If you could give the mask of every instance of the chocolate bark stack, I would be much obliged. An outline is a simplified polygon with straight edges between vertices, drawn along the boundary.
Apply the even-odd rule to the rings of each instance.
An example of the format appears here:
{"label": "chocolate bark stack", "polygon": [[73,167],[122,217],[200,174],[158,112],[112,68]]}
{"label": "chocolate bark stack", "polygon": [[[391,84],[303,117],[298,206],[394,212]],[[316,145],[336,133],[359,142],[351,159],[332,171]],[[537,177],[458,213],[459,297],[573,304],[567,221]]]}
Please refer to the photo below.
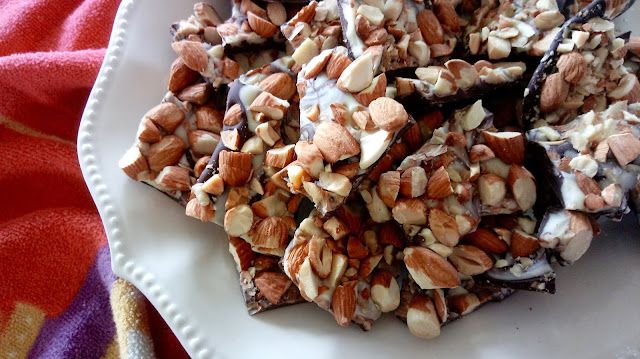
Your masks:
{"label": "chocolate bark stack", "polygon": [[489,1],[343,0],[272,2],[233,0],[231,17],[223,21],[211,5],[198,2],[191,17],[171,25],[172,47],[178,56],[171,68],[168,91],[162,103],[143,115],[135,144],[123,156],[119,165],[130,178],[151,185],[185,206],[186,215],[223,226],[228,236],[229,250],[236,262],[244,300],[250,314],[308,300],[331,313],[341,327],[353,322],[368,331],[383,313],[394,313],[417,336],[430,339],[440,334],[441,327],[492,301],[501,301],[517,290],[555,293],[555,264],[567,265],[581,258],[600,229],[596,221],[601,214],[617,221],[639,202],[640,126],[639,40],[617,32],[613,22],[632,2]]}

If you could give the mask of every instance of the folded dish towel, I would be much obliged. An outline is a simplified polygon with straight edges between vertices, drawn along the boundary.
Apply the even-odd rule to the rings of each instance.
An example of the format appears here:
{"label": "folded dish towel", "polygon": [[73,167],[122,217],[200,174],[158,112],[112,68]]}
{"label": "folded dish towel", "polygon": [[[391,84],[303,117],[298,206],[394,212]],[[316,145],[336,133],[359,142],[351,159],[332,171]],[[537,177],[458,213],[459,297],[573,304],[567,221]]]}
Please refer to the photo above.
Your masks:
{"label": "folded dish towel", "polygon": [[169,329],[146,299],[129,283],[111,273],[108,245],[101,221],[81,175],[75,145],[80,117],[104,56],[119,0],[0,0],[0,145],[0,324],[0,358],[175,358],[188,357]]}

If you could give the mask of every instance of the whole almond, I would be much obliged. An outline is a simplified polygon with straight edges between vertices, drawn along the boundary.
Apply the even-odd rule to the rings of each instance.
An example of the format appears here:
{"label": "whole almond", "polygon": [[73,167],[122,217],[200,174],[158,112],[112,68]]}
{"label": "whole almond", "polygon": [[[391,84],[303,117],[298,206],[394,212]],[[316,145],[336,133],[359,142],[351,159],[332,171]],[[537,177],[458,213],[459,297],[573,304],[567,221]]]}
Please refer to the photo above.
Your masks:
{"label": "whole almond", "polygon": [[181,124],[185,117],[184,113],[176,104],[169,102],[165,102],[156,106],[147,112],[144,117],[148,118],[167,132],[172,134],[180,124]]}
{"label": "whole almond", "polygon": [[284,73],[276,73],[270,75],[260,82],[258,86],[264,91],[268,92],[277,97],[284,100],[289,100],[293,97],[296,92],[296,85],[292,79],[288,74]]}
{"label": "whole almond", "polygon": [[317,127],[313,142],[323,155],[325,162],[334,163],[346,157],[356,155],[360,153],[360,146],[353,136],[346,128],[335,122],[324,122]]}
{"label": "whole almond", "polygon": [[575,85],[579,83],[582,79],[587,70],[587,65],[583,57],[580,53],[576,52],[570,52],[560,56],[558,60],[557,65],[559,72],[566,81],[570,83]]}
{"label": "whole almond", "polygon": [[173,42],[171,46],[176,53],[184,62],[187,67],[194,71],[201,72],[205,71],[208,66],[208,56],[207,52],[201,43],[192,41],[180,41],[176,42]]}
{"label": "whole almond", "polygon": [[332,308],[335,320],[340,326],[347,327],[355,315],[357,295],[356,290],[357,281],[352,281],[336,287],[332,297]]}
{"label": "whole almond", "polygon": [[226,185],[233,187],[238,187],[247,183],[251,175],[252,169],[252,155],[249,153],[226,151],[221,151],[219,154],[219,173]]}
{"label": "whole almond", "polygon": [[458,16],[450,0],[435,0],[433,3],[433,10],[437,18],[442,25],[442,27],[452,32],[458,32],[461,30]]}
{"label": "whole almond", "polygon": [[404,262],[409,272],[415,281],[422,289],[447,288],[452,288],[460,285],[460,281],[456,269],[445,259],[431,250],[423,247],[407,247],[404,251]]}
{"label": "whole almond", "polygon": [[542,87],[540,98],[540,110],[544,113],[549,113],[554,111],[561,107],[567,98],[569,89],[569,84],[560,73],[555,73],[547,77]]}
{"label": "whole almond", "polygon": [[253,245],[257,247],[271,248],[274,249],[286,246],[288,238],[289,229],[287,224],[282,218],[276,217],[268,217],[257,224],[255,228],[255,232],[252,238]]}
{"label": "whole almond", "polygon": [[196,121],[196,127],[201,130],[206,130],[218,134],[222,131],[223,123],[223,114],[219,111],[211,107],[207,106],[198,107],[195,111]]}
{"label": "whole almond", "polygon": [[485,252],[478,248],[470,245],[459,245],[454,247],[452,253],[449,257],[449,259],[457,269],[460,272],[467,275],[477,275],[487,271],[493,267],[493,261]]}
{"label": "whole almond", "polygon": [[369,111],[373,122],[382,129],[388,132],[396,132],[403,128],[408,123],[408,114],[402,105],[393,99],[385,97],[379,97],[371,102],[369,105]]}
{"label": "whole almond", "polygon": [[147,156],[150,168],[155,171],[160,171],[165,167],[175,165],[180,161],[186,147],[185,142],[177,136],[173,135],[164,136],[159,142],[155,143],[150,146],[148,156]]}
{"label": "whole almond", "polygon": [[248,13],[248,18],[249,24],[252,30],[257,34],[263,38],[269,38],[275,34],[278,29],[276,26],[267,20],[261,18],[254,13],[250,11]]}
{"label": "whole almond", "polygon": [[424,40],[427,45],[440,44],[444,43],[444,32],[440,23],[434,13],[430,10],[426,9],[417,14],[417,20],[418,26],[422,34]]}
{"label": "whole almond", "polygon": [[181,57],[178,57],[173,63],[171,67],[168,88],[169,91],[176,93],[195,82],[199,76],[198,72],[191,69],[186,65]]}
{"label": "whole almond", "polygon": [[284,294],[289,288],[292,283],[290,279],[283,273],[271,272],[259,272],[254,278],[254,282],[259,291],[273,304],[278,304]]}
{"label": "whole almond", "polygon": [[483,228],[479,228],[475,231],[467,234],[463,239],[464,242],[475,246],[486,252],[491,253],[503,253],[507,251],[508,247],[506,243],[492,231]]}
{"label": "whole almond", "polygon": [[162,137],[162,133],[152,121],[148,118],[144,117],[141,122],[139,127],[138,134],[137,133],[138,138],[141,142],[154,143],[159,141]]}

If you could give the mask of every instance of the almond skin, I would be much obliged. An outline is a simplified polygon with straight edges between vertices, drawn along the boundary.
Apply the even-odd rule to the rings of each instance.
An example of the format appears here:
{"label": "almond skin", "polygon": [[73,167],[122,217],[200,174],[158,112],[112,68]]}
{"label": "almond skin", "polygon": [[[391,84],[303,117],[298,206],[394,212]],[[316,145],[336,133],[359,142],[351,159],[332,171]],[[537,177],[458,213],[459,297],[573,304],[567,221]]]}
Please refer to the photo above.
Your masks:
{"label": "almond skin", "polygon": [[486,252],[493,253],[505,253],[508,249],[507,244],[491,231],[483,228],[479,228],[473,232],[466,235],[463,240],[464,242],[475,246]]}
{"label": "almond skin", "polygon": [[278,217],[269,217],[259,222],[255,228],[255,233],[252,239],[254,246],[274,249],[286,246],[288,238],[288,233],[289,231],[288,226],[285,221]]}
{"label": "almond skin", "polygon": [[194,71],[201,72],[205,71],[208,66],[208,55],[201,43],[193,41],[180,41],[178,42],[173,42],[171,46],[176,53],[184,62],[187,67]]}
{"label": "almond skin", "polygon": [[292,79],[288,74],[284,73],[276,73],[269,76],[260,82],[258,86],[264,91],[268,92],[277,97],[284,100],[289,100],[293,97],[296,92],[296,85]]}
{"label": "almond skin", "polygon": [[558,60],[557,65],[559,72],[566,81],[574,85],[578,84],[583,77],[587,70],[587,66],[585,61],[583,57],[580,53],[575,52],[572,52],[561,55]]}
{"label": "almond skin", "polygon": [[331,57],[327,64],[326,68],[326,72],[329,79],[338,79],[342,73],[352,62],[348,57],[343,54],[338,53],[334,52]]}
{"label": "almond skin", "polygon": [[422,289],[447,288],[452,288],[460,285],[460,281],[456,269],[445,259],[429,249],[422,247],[409,247],[404,250],[404,262],[413,278]]}
{"label": "almond skin", "polygon": [[482,133],[487,145],[501,161],[507,164],[521,164],[524,158],[524,134],[517,132],[493,132],[483,131]]}
{"label": "almond skin", "polygon": [[144,116],[152,121],[153,123],[162,128],[168,133],[173,133],[185,118],[184,114],[176,104],[169,102],[165,102],[156,106],[147,112]]}
{"label": "almond skin", "polygon": [[251,265],[257,254],[251,249],[251,245],[243,239],[236,237],[231,236],[229,239],[229,250],[233,256],[239,269],[243,271],[247,270]]}
{"label": "almond skin", "polygon": [[292,282],[284,273],[270,272],[259,272],[254,278],[255,285],[260,291],[271,303],[276,304],[278,303],[284,294],[289,288]]}
{"label": "almond skin", "polygon": [[357,297],[356,290],[357,281],[351,281],[337,287],[336,288],[333,294],[332,301],[332,308],[335,320],[340,326],[347,327],[355,315],[356,307],[356,301]]}
{"label": "almond skin", "polygon": [[459,245],[454,247],[452,253],[449,257],[449,259],[457,269],[460,272],[467,275],[477,275],[487,271],[493,267],[493,261],[485,252],[478,248],[470,245]]}
{"label": "almond skin", "polygon": [[233,187],[239,187],[247,183],[250,178],[252,170],[252,156],[250,153],[246,153],[227,151],[221,151],[219,154],[219,173],[226,185]]}
{"label": "almond skin", "polygon": [[560,108],[567,98],[570,84],[564,78],[561,73],[555,73],[547,77],[542,87],[540,98],[540,110],[544,113],[550,113]]}
{"label": "almond skin", "polygon": [[178,57],[173,63],[171,67],[168,88],[169,91],[176,93],[195,82],[199,76],[198,72],[194,71],[187,66],[184,62],[181,57]]}
{"label": "almond skin", "polygon": [[186,145],[180,137],[173,135],[169,135],[163,137],[160,141],[150,146],[148,156],[147,156],[150,168],[155,171],[161,171],[164,167],[174,165],[178,163],[184,152]]}
{"label": "almond skin", "polygon": [[451,195],[453,191],[448,173],[444,167],[437,169],[429,179],[427,190],[427,196],[431,199],[441,199]]}
{"label": "almond skin", "polygon": [[526,257],[537,251],[540,245],[536,237],[529,235],[524,232],[516,229],[513,233],[511,241],[511,250],[514,256]]}
{"label": "almond skin", "polygon": [[418,26],[422,34],[423,39],[427,45],[440,44],[444,43],[444,32],[440,23],[435,15],[432,11],[427,9],[420,12],[417,16],[417,20]]}
{"label": "almond skin", "polygon": [[339,124],[334,122],[324,122],[317,127],[313,141],[323,156],[325,161],[329,163],[334,163],[343,158],[352,156],[360,153],[360,147],[358,143],[348,130]]}
{"label": "almond skin", "polygon": [[435,0],[433,3],[433,7],[435,15],[441,24],[443,28],[444,28],[452,32],[457,32],[461,31],[458,16],[450,0]]}
{"label": "almond skin", "polygon": [[403,128],[408,123],[408,114],[402,105],[393,99],[385,97],[379,97],[371,102],[369,105],[369,111],[373,122],[379,127],[388,132],[396,132]]}
{"label": "almond skin", "polygon": [[263,19],[255,14],[249,10],[248,17],[249,25],[254,32],[263,38],[269,38],[275,34],[278,29],[276,26],[267,20]]}

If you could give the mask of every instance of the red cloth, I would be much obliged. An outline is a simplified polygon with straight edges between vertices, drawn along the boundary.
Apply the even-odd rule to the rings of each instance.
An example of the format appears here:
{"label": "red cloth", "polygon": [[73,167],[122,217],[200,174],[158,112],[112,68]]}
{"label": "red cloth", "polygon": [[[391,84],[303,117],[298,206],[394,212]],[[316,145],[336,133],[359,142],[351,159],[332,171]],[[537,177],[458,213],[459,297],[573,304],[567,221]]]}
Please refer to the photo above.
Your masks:
{"label": "red cloth", "polygon": [[[70,304],[80,289],[99,249],[106,245],[106,236],[96,209],[81,175],[75,145],[80,117],[104,56],[119,0],[0,0],[0,155],[0,274],[0,335],[7,326],[17,302],[27,303],[43,310],[46,319],[58,317]],[[166,325],[149,304],[152,329],[157,356],[169,358],[188,357]]]}

